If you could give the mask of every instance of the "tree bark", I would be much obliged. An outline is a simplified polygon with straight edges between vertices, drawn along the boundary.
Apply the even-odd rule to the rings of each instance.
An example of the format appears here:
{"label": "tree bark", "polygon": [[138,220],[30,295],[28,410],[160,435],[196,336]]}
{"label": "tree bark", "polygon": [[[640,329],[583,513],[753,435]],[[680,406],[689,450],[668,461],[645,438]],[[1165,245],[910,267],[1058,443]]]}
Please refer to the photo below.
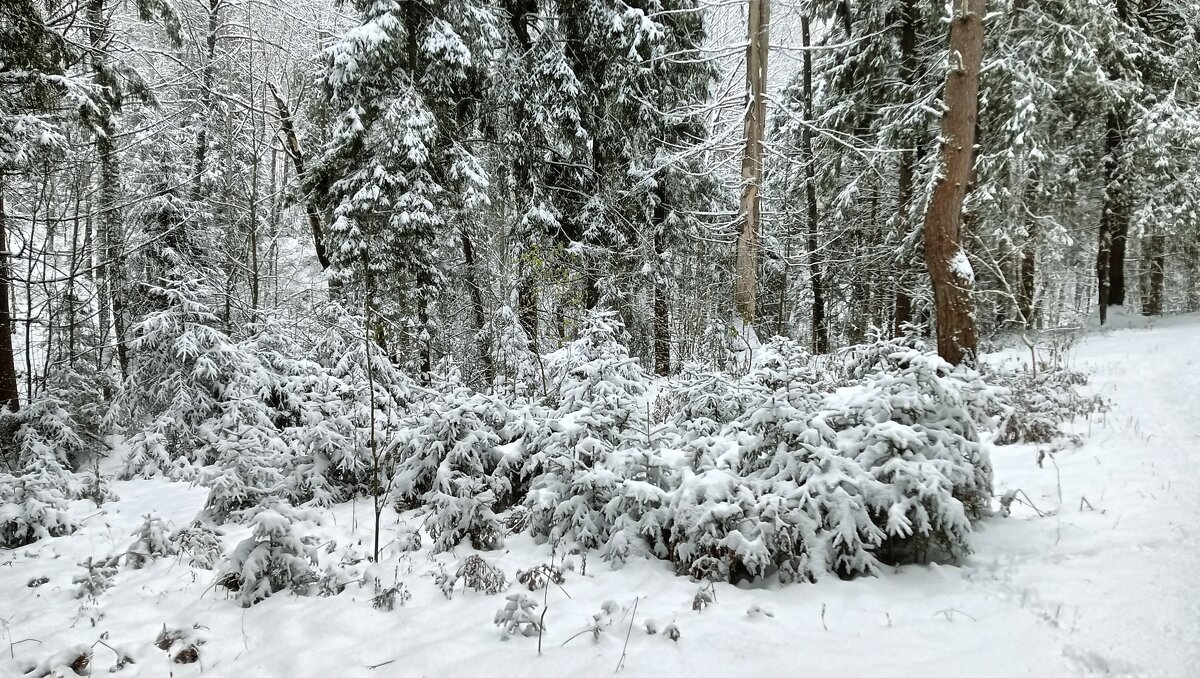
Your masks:
{"label": "tree bark", "polygon": [[945,87],[946,112],[942,121],[941,168],[925,217],[924,236],[926,260],[934,291],[939,355],[952,364],[973,360],[977,347],[977,333],[973,309],[973,275],[960,239],[963,203],[972,174],[978,102],[979,75],[983,48],[985,0],[954,0],[950,28],[950,68]]}
{"label": "tree bark", "polygon": [[0,174],[0,407],[15,412],[20,409],[20,402],[12,340],[12,317],[10,303],[11,287],[7,235],[7,222],[5,205],[3,176]]}
{"label": "tree bark", "polygon": [[123,240],[120,199],[120,175],[117,155],[115,115],[113,102],[118,84],[105,63],[110,35],[104,0],[90,0],[87,10],[93,80],[104,92],[101,109],[95,113],[94,133],[98,163],[100,167],[99,212],[97,224],[97,237],[99,242],[96,278],[99,327],[98,356],[99,369],[105,369],[104,350],[109,340],[110,311],[117,357],[122,379],[127,375],[128,363],[125,328],[123,249]]}
{"label": "tree bark", "polygon": [[659,183],[652,217],[654,226],[653,249],[654,343],[654,365],[655,373],[662,376],[668,376],[671,372],[671,342],[668,283],[669,277],[663,269],[666,250],[666,234],[664,230],[668,212],[666,193],[662,186],[663,177],[658,178]]}
{"label": "tree bark", "polygon": [[[910,134],[903,134],[904,149],[900,153],[897,181],[898,205],[898,217],[897,240],[901,243],[907,240],[911,226],[911,212],[914,193],[915,155],[915,141]],[[912,105],[912,93],[916,76],[916,13],[915,0],[905,0],[902,7],[903,15],[900,38],[900,67],[903,92],[901,98],[904,105]],[[897,261],[897,269],[895,273],[895,290],[893,336],[900,336],[905,325],[912,322],[912,298],[909,288],[910,278],[908,274],[909,262],[902,251]]]}
{"label": "tree bark", "polygon": [[1036,219],[1029,222],[1026,240],[1022,248],[1020,264],[1018,300],[1018,308],[1026,329],[1033,328],[1035,310],[1034,306],[1036,275],[1037,229]]}
{"label": "tree bark", "polygon": [[466,224],[462,224],[459,229],[460,243],[464,258],[466,282],[470,298],[480,359],[484,372],[484,380],[489,386],[495,381],[495,370],[491,352],[491,346],[487,333],[487,323],[475,253],[474,242]]}
{"label": "tree bark", "polygon": [[1122,117],[1116,110],[1108,114],[1106,122],[1105,155],[1103,160],[1105,191],[1103,211],[1101,215],[1096,269],[1098,286],[1098,300],[1100,321],[1103,325],[1107,320],[1107,307],[1123,305],[1125,296],[1124,273],[1125,243],[1129,226],[1128,195],[1121,157],[1124,144]]}
{"label": "tree bark", "polygon": [[207,25],[205,61],[201,71],[200,96],[200,121],[196,136],[194,154],[193,199],[198,201],[202,198],[203,184],[203,176],[207,169],[208,125],[212,107],[212,94],[215,69],[215,50],[220,22],[219,12],[224,0],[208,0],[204,6],[208,20]]}
{"label": "tree bark", "polygon": [[740,206],[740,231],[738,235],[734,276],[734,301],[735,311],[745,325],[751,325],[755,319],[759,246],[758,242],[761,200],[760,189],[763,177],[762,159],[766,119],[766,97],[770,12],[770,0],[749,0],[747,63],[746,71],[747,99],[743,138],[745,147],[741,166],[742,190]]}
{"label": "tree bark", "polygon": [[1150,316],[1162,315],[1163,306],[1165,255],[1165,235],[1156,232],[1147,235],[1144,246],[1148,268],[1148,285],[1147,296],[1143,311],[1143,315]]}
{"label": "tree bark", "polygon": [[829,329],[826,317],[824,280],[822,267],[817,260],[818,251],[819,217],[816,193],[815,158],[810,125],[814,124],[813,72],[811,50],[810,18],[803,14],[801,21],[802,45],[806,48],[803,54],[803,86],[805,125],[801,140],[804,157],[804,171],[806,210],[807,214],[806,235],[807,254],[812,295],[811,321],[813,337],[813,351],[817,354],[827,353],[829,349]]}
{"label": "tree bark", "polygon": [[[305,163],[304,154],[297,135],[290,110],[286,102],[282,98],[272,82],[268,86],[276,103],[280,121],[280,125],[285,137],[288,155],[292,160],[297,176],[297,180],[302,183],[305,177]],[[314,243],[315,252],[319,263],[324,270],[329,268],[330,262],[324,242],[322,225],[320,214],[314,202],[310,199],[305,202],[307,216]]]}

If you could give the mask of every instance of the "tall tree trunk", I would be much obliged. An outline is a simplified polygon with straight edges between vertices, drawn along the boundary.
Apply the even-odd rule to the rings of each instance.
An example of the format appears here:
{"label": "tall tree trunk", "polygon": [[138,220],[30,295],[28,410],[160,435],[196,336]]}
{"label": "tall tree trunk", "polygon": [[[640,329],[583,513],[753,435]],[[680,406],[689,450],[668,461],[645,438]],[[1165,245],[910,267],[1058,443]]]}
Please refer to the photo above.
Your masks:
{"label": "tall tree trunk", "polygon": [[[911,134],[907,133],[902,136],[903,149],[900,154],[897,179],[898,215],[897,242],[906,242],[910,233],[916,157],[915,148],[916,142]],[[902,104],[912,105],[916,74],[916,11],[915,0],[905,0],[902,7],[903,19],[900,36],[900,66],[903,89]],[[912,321],[912,298],[910,289],[911,279],[908,271],[910,262],[902,248],[896,261],[893,336],[900,336],[904,326]]]}
{"label": "tall tree trunk", "polygon": [[668,212],[665,191],[662,186],[664,178],[660,176],[653,213],[653,248],[654,260],[653,264],[654,328],[654,368],[657,375],[668,376],[671,372],[671,343],[668,284],[669,277],[664,269],[664,258],[666,251],[666,235],[665,231]]}
{"label": "tall tree trunk", "polygon": [[924,240],[927,265],[934,291],[939,355],[954,365],[973,358],[977,350],[977,333],[973,309],[973,275],[960,238],[963,205],[973,168],[973,150],[977,118],[979,77],[983,48],[985,0],[954,0],[950,28],[950,68],[945,86],[946,111],[942,121],[941,167],[925,217]]}
{"label": "tall tree trunk", "polygon": [[[287,104],[280,95],[272,82],[268,85],[276,104],[281,126],[287,145],[287,152],[293,163],[296,173],[298,182],[304,182],[306,165],[303,151],[296,133],[291,113]],[[324,242],[322,225],[320,213],[315,203],[310,199],[306,199],[305,204],[307,216],[314,243],[315,252],[319,263],[324,270],[329,268],[330,262]]]}
{"label": "tall tree trunk", "polygon": [[201,70],[200,97],[200,121],[196,136],[194,153],[193,200],[202,200],[203,176],[207,170],[208,130],[208,122],[212,112],[212,103],[215,68],[215,50],[220,23],[219,13],[224,0],[208,0],[203,5],[208,18],[207,27],[205,61]]}
{"label": "tall tree trunk", "polygon": [[1037,221],[1031,218],[1028,223],[1027,237],[1021,251],[1018,298],[1018,307],[1025,327],[1030,330],[1034,325],[1035,308],[1034,303],[1035,297],[1037,240],[1038,234]]}
{"label": "tall tree trunk", "polygon": [[1147,235],[1144,246],[1148,269],[1148,287],[1146,300],[1143,311],[1143,315],[1152,316],[1162,315],[1163,306],[1165,255],[1165,234],[1154,232]]}
{"label": "tall tree trunk", "polygon": [[769,42],[770,0],[749,0],[747,61],[746,72],[747,100],[743,136],[745,145],[741,168],[742,190],[740,209],[740,229],[737,244],[734,278],[734,303],[736,313],[745,325],[750,326],[755,321],[759,246],[758,242],[763,172],[762,160],[766,120],[766,95]]}
{"label": "tall tree trunk", "polygon": [[815,161],[812,139],[811,125],[815,124],[814,106],[812,52],[808,49],[811,45],[810,20],[808,15],[802,15],[801,20],[802,44],[805,48],[803,55],[803,84],[804,112],[806,124],[802,133],[806,209],[807,215],[806,236],[807,254],[812,294],[811,322],[813,337],[813,351],[817,354],[827,353],[829,349],[829,330],[826,316],[824,274],[821,266],[817,259],[819,248],[819,218],[816,192]]}
{"label": "tall tree trunk", "polygon": [[123,243],[120,196],[120,175],[117,155],[115,113],[113,103],[118,85],[106,63],[110,36],[104,0],[89,0],[87,11],[93,80],[103,90],[101,110],[95,113],[94,133],[100,176],[97,234],[99,244],[96,276],[99,328],[98,356],[100,369],[105,369],[104,352],[109,340],[110,311],[117,357],[122,379],[128,372],[127,348],[125,331]]}
{"label": "tall tree trunk", "polygon": [[1124,144],[1124,134],[1121,114],[1111,110],[1106,119],[1105,153],[1103,161],[1105,188],[1103,211],[1101,215],[1096,269],[1098,286],[1098,305],[1101,325],[1106,322],[1108,306],[1123,305],[1125,296],[1124,273],[1125,243],[1129,225],[1128,195],[1121,157]]}
{"label": "tall tree trunk", "polygon": [[12,340],[13,323],[10,304],[11,281],[7,237],[7,221],[4,197],[4,177],[0,172],[0,408],[6,408],[14,412],[20,409],[19,391]]}
{"label": "tall tree trunk", "polygon": [[495,380],[495,370],[487,328],[487,322],[473,240],[467,225],[461,224],[459,230],[460,242],[465,264],[465,277],[470,298],[479,354],[485,381],[490,386]]}

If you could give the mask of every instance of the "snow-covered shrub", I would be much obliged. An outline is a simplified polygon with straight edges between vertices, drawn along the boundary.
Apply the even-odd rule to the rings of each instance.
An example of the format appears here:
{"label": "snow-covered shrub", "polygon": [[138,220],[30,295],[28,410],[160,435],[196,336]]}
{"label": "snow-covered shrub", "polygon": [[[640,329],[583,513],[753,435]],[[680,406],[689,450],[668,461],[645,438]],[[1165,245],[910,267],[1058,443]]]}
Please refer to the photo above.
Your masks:
{"label": "snow-covered shrub", "polygon": [[512,503],[514,479],[520,469],[502,446],[500,434],[506,426],[507,413],[502,401],[494,397],[473,392],[454,379],[448,379],[438,396],[421,411],[417,425],[396,438],[397,443],[389,452],[399,457],[392,489],[401,505],[423,504],[431,508],[433,514],[427,525],[435,553],[449,550],[467,538],[476,549],[491,550],[502,545],[503,527],[495,511]]}
{"label": "snow-covered shrub", "polygon": [[[757,578],[777,572],[782,580],[811,579],[817,570],[812,553],[817,543],[815,534],[822,517],[813,496],[823,493],[811,482],[816,458],[832,455],[833,431],[814,414],[797,409],[790,401],[809,403],[798,394],[789,400],[785,390],[794,388],[785,380],[771,384],[771,395],[737,419],[710,445],[716,454],[711,464],[687,470],[679,489],[672,498],[672,519],[669,554],[679,570],[699,579]],[[765,368],[753,378],[760,381],[768,374]],[[765,385],[756,392],[761,399],[767,393]]]}
{"label": "snow-covered shrub", "polygon": [[685,363],[679,373],[665,385],[663,393],[670,412],[668,421],[679,434],[685,444],[704,436],[715,435],[725,425],[737,418],[743,411],[745,404],[735,381],[725,372],[707,370],[697,363]]}
{"label": "snow-covered shrub", "polygon": [[458,564],[453,577],[447,580],[447,584],[442,585],[443,591],[447,596],[457,582],[462,582],[464,588],[470,588],[489,595],[495,594],[507,588],[509,584],[502,570],[490,564],[479,555],[471,555]]}
{"label": "snow-covered shrub", "polygon": [[61,479],[47,473],[37,473],[18,477],[0,473],[0,546],[7,548],[19,547],[43,538],[63,535],[72,532],[76,525],[69,513]]}
{"label": "snow-covered shrub", "polygon": [[545,563],[526,570],[517,570],[517,581],[531,591],[541,590],[551,584],[561,585],[566,579],[560,567]]}
{"label": "snow-covered shrub", "polygon": [[[50,419],[53,421],[40,425],[48,437],[54,439],[69,468],[79,470],[94,460],[93,453],[102,446],[101,440],[105,432],[104,420],[108,407],[108,399],[104,394],[113,387],[110,375],[84,363],[55,370],[48,375],[44,390],[24,411],[31,421]],[[49,431],[51,427],[57,428],[56,432]]]}
{"label": "snow-covered shrub", "polygon": [[530,349],[530,340],[511,305],[499,306],[492,318],[491,333],[493,340],[493,354],[491,358],[495,373],[494,389],[496,393],[511,397],[520,397],[529,396],[542,390],[541,375],[537,363],[537,358]]}
{"label": "snow-covered shrub", "polygon": [[863,369],[869,369],[860,386],[849,389],[828,419],[839,431],[839,447],[847,458],[852,459],[867,477],[857,484],[877,526],[886,535],[878,553],[887,562],[908,562],[939,553],[957,559],[970,553],[969,539],[971,520],[982,516],[990,502],[992,487],[991,464],[977,434],[977,422],[995,408],[989,387],[977,372],[966,366],[953,367],[935,355],[918,350],[897,348]]}
{"label": "snow-covered shrub", "polygon": [[[423,406],[422,401],[429,398],[429,391],[419,388],[413,380],[398,370],[377,345],[364,343],[365,331],[362,318],[350,315],[336,305],[330,305],[324,312],[325,329],[312,350],[319,372],[305,376],[305,387],[308,399],[302,415],[306,425],[296,438],[304,454],[300,469],[311,479],[323,474],[339,500],[355,495],[372,492],[389,482],[393,458],[385,452],[395,444],[395,437],[410,423],[404,420],[404,415]],[[372,448],[372,423],[374,427],[374,452]]]}
{"label": "snow-covered shrub", "polygon": [[177,552],[188,555],[190,566],[204,569],[212,569],[220,560],[222,556],[222,545],[218,535],[210,525],[198,520],[189,525],[174,532],[170,538],[177,548]]}
{"label": "snow-covered shrub", "polygon": [[752,407],[765,396],[786,399],[795,407],[807,409],[820,400],[821,393],[832,389],[829,377],[818,370],[813,356],[796,341],[777,336],[761,346],[755,354],[753,364],[739,382],[748,406]]}
{"label": "snow-covered shrub", "polygon": [[83,449],[84,445],[73,429],[63,407],[63,401],[53,398],[42,398],[33,401],[27,408],[18,412],[5,411],[0,414],[0,425],[15,432],[13,438],[17,476],[0,472],[0,545],[10,548],[27,544],[39,539],[66,534],[76,529],[68,510],[68,499],[75,494],[72,489],[74,479],[67,467],[69,453]]}
{"label": "snow-covered shrub", "polygon": [[621,479],[619,487],[604,508],[604,518],[611,524],[610,535],[602,550],[602,558],[619,567],[633,554],[648,555],[664,558],[669,555],[668,538],[671,519],[669,506],[671,490],[678,485],[678,473],[671,461],[658,450],[628,449],[620,455],[616,469],[617,476]]}
{"label": "snow-covered shrub", "polygon": [[202,427],[205,455],[215,462],[200,473],[199,482],[210,489],[205,509],[205,517],[219,523],[242,512],[283,497],[284,479],[292,461],[290,451],[271,421],[267,408],[251,394],[238,394],[242,396],[217,404],[220,415]]}
{"label": "snow-covered shrub", "polygon": [[135,569],[141,569],[154,560],[163,557],[179,553],[179,545],[172,540],[165,523],[161,518],[153,514],[147,514],[140,525],[132,534],[135,538],[133,542],[127,550],[125,563]]}
{"label": "snow-covered shrub", "polygon": [[21,678],[72,678],[91,674],[90,666],[93,655],[92,647],[86,644],[77,644],[54,653],[35,665],[26,666],[21,674]]}
{"label": "snow-covered shrub", "polygon": [[501,628],[500,640],[508,640],[511,635],[520,634],[526,637],[538,636],[542,633],[543,627],[537,611],[539,604],[524,593],[514,593],[507,596],[505,605],[496,612],[494,619],[494,623]]}
{"label": "snow-covered shrub", "polygon": [[679,488],[672,496],[669,541],[670,557],[679,572],[700,580],[729,581],[751,577],[766,570],[771,557],[761,540],[753,533],[753,523],[746,518],[753,515],[756,498],[751,488],[743,483],[741,478],[727,469],[710,469],[699,473],[685,472]]}
{"label": "snow-covered shrub", "polygon": [[78,468],[92,451],[94,446],[86,441],[88,433],[75,414],[71,411],[67,393],[60,388],[40,393],[18,412],[3,411],[0,415],[5,421],[0,422],[0,427],[16,431],[13,439],[19,468],[29,469],[36,465],[53,464],[65,473],[74,468]]}
{"label": "snow-covered shrub", "polygon": [[295,524],[300,518],[296,511],[286,503],[278,502],[266,507],[259,507],[248,511],[252,535],[237,545],[218,574],[218,581],[237,594],[237,601],[246,608],[280,591],[290,590],[298,595],[306,595],[310,587],[319,578],[313,567],[317,564],[317,556],[314,549],[304,544],[295,532]]}
{"label": "snow-covered shrub", "polygon": [[617,338],[624,330],[615,312],[590,312],[581,327],[579,338],[549,357],[548,367],[555,376],[557,407],[549,414],[544,433],[531,443],[525,473],[533,478],[525,503],[531,512],[531,529],[535,537],[551,541],[572,540],[584,548],[596,548],[609,540],[611,523],[604,515],[605,506],[618,495],[621,483],[613,468],[616,450],[634,443],[649,430],[649,413],[641,401],[649,379],[637,360],[631,357]]}
{"label": "snow-covered shrub", "polygon": [[73,578],[72,582],[78,586],[75,594],[77,598],[83,598],[94,601],[112,586],[112,580],[118,572],[115,563],[115,559],[104,559],[97,561],[89,557],[78,565],[84,568],[85,572]]}
{"label": "snow-covered shrub", "polygon": [[219,321],[206,304],[199,279],[186,276],[186,271],[179,270],[161,286],[149,289],[155,308],[133,326],[128,377],[114,402],[113,417],[132,430],[121,476],[125,478],[166,474],[189,479],[194,474],[193,465],[212,461],[196,456],[205,442],[199,437],[204,422],[217,416],[227,389],[256,366],[254,358],[216,328]]}
{"label": "snow-covered shrub", "polygon": [[996,439],[997,444],[1004,445],[1022,442],[1049,443],[1064,436],[1063,424],[1106,410],[1107,404],[1102,396],[1082,394],[1078,389],[1088,384],[1087,374],[1044,364],[1037,373],[1015,373],[998,370],[988,375],[1008,387],[1007,408]]}
{"label": "snow-covered shrub", "polygon": [[367,568],[363,576],[364,584],[370,588],[372,592],[371,605],[376,609],[389,612],[394,610],[397,605],[402,606],[412,599],[405,583],[400,577],[399,566],[397,565],[389,577],[381,564],[376,563]]}
{"label": "snow-covered shrub", "polygon": [[78,496],[83,499],[91,499],[98,507],[107,502],[119,500],[119,497],[112,488],[108,476],[100,472],[98,465],[92,468],[81,472],[76,475],[79,483]]}
{"label": "snow-covered shrub", "polygon": [[169,655],[173,653],[172,662],[178,664],[189,664],[198,662],[200,658],[200,648],[204,646],[207,641],[198,631],[203,627],[198,624],[184,628],[168,628],[165,624],[154,641],[155,646]]}

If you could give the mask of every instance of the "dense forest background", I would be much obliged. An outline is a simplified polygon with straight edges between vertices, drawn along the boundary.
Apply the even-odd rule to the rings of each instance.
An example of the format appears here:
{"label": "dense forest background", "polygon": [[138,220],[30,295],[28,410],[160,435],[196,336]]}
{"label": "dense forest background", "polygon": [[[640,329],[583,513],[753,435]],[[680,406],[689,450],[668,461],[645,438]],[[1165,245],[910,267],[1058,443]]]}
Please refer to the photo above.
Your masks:
{"label": "dense forest background", "polygon": [[[123,476],[166,474],[210,486],[207,517],[220,521],[278,500],[324,506],[361,495],[375,498],[376,533],[385,506],[435,506],[438,545],[495,545],[501,511],[523,503],[538,533],[620,553],[630,539],[665,539],[665,518],[644,516],[646,484],[687,498],[685,479],[716,464],[735,476],[786,472],[754,455],[778,442],[800,463],[841,469],[849,481],[910,488],[869,499],[811,485],[812,496],[837,495],[831,504],[790,505],[791,526],[858,531],[853,545],[834,539],[828,568],[870,572],[878,554],[907,549],[913,519],[956,554],[991,491],[976,429],[995,415],[976,372],[938,363],[917,348],[936,332],[939,353],[956,365],[1021,332],[1032,345],[1120,308],[1149,315],[1200,310],[1200,6],[1181,0],[1082,0],[725,2],[694,0],[356,0],[350,4],[264,0],[8,0],[0,11],[0,400],[7,406],[0,449],[8,544],[70,529],[54,512],[68,496],[104,496],[96,454],[117,447]],[[937,476],[935,497],[899,481],[861,438],[880,410],[843,408],[829,394],[853,382],[950,466],[911,466],[913,477]],[[767,546],[772,564],[801,574],[799,537]],[[694,566],[702,551],[667,541],[650,548]],[[775,516],[775,495],[765,488],[753,515]],[[920,395],[918,406],[899,401],[902,383]],[[886,443],[907,464],[907,437]],[[1088,412],[1094,403],[1070,400],[1068,412]],[[743,552],[741,568],[763,566]]]}

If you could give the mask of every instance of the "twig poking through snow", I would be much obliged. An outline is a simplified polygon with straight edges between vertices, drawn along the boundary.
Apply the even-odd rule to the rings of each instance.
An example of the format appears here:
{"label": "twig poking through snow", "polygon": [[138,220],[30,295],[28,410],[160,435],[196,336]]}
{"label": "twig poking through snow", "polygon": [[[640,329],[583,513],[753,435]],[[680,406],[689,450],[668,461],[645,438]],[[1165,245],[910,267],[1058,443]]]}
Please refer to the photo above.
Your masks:
{"label": "twig poking through snow", "polygon": [[953,620],[952,615],[955,613],[962,615],[973,621],[978,622],[978,619],[962,611],[952,607],[934,613],[934,615],[943,614],[949,622]]}
{"label": "twig poking through snow", "polygon": [[627,630],[627,634],[620,658],[615,672],[619,672],[623,668],[625,659],[627,655],[627,648],[634,622],[636,619],[636,615],[640,598],[635,598],[631,620]]}

